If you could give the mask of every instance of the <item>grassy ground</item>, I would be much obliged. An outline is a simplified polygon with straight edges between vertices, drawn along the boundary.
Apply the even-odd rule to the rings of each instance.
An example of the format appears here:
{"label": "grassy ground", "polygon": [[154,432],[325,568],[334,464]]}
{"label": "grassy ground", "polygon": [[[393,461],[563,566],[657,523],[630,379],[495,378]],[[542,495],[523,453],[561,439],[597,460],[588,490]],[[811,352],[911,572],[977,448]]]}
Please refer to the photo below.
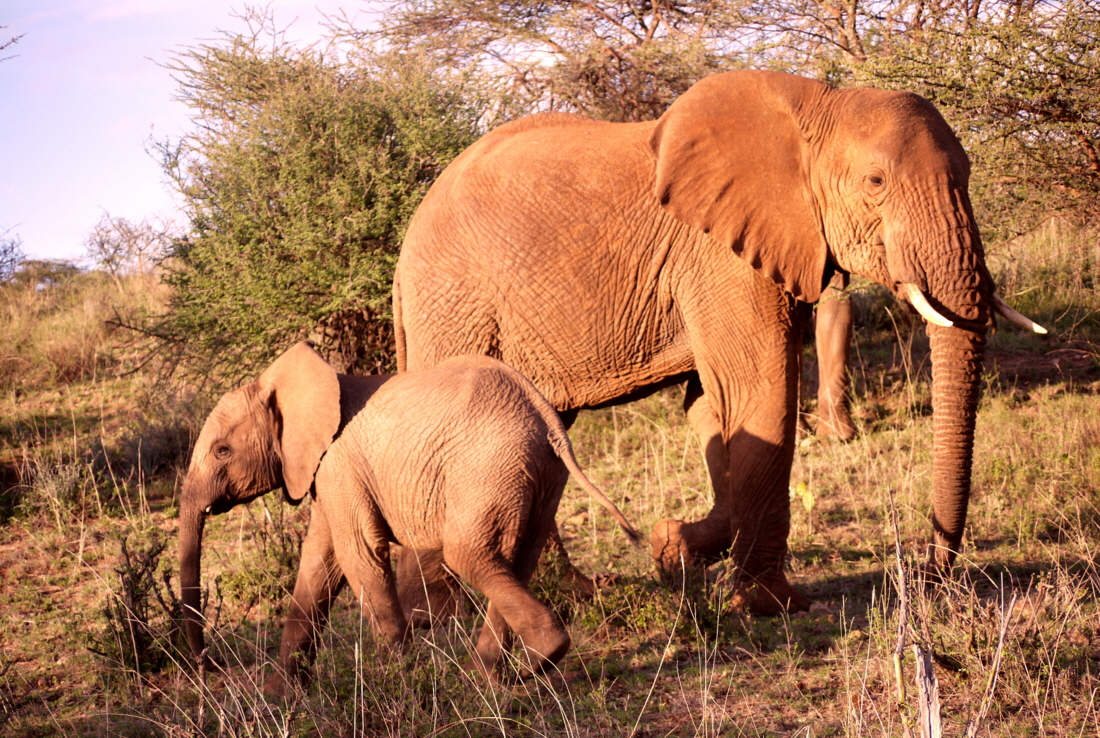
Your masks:
{"label": "grassy ground", "polygon": [[[203,560],[216,652],[230,664],[227,674],[197,674],[178,665],[175,538],[180,451],[201,420],[203,404],[155,393],[143,373],[119,376],[133,364],[109,335],[73,337],[74,325],[98,331],[105,315],[86,305],[141,307],[107,282],[50,313],[58,321],[75,306],[92,317],[51,335],[11,342],[24,369],[6,373],[0,403],[0,463],[7,491],[0,500],[0,730],[6,735],[228,735],[919,736],[920,703],[933,703],[929,677],[918,690],[918,660],[927,654],[945,736],[1100,736],[1100,398],[1097,236],[1052,228],[990,254],[990,262],[1011,302],[1052,328],[1053,338],[1037,340],[1005,327],[991,340],[985,393],[980,410],[967,550],[952,583],[928,590],[909,579],[928,538],[931,426],[925,341],[912,321],[877,289],[862,285],[854,295],[860,323],[854,367],[857,441],[840,445],[801,435],[792,476],[791,580],[817,601],[811,612],[787,618],[748,618],[724,607],[727,578],[722,564],[673,584],[658,581],[647,553],[631,549],[603,511],[572,483],[557,515],[569,553],[585,572],[615,575],[592,601],[577,600],[547,573],[533,585],[567,622],[575,644],[554,675],[491,688],[461,671],[477,615],[433,632],[421,632],[405,656],[376,652],[367,627],[347,596],[340,599],[322,645],[313,688],[289,706],[266,706],[258,690],[277,644],[309,508],[290,508],[273,495],[210,521]],[[664,517],[696,518],[709,508],[711,496],[699,448],[680,409],[681,395],[672,389],[630,406],[582,414],[571,435],[587,472],[645,530]],[[92,356],[63,373],[37,348],[64,337],[93,351],[55,350],[54,357]],[[9,298],[10,332],[36,326]],[[812,386],[813,353],[806,351],[806,376]],[[808,398],[803,405],[812,428],[814,405]]]}

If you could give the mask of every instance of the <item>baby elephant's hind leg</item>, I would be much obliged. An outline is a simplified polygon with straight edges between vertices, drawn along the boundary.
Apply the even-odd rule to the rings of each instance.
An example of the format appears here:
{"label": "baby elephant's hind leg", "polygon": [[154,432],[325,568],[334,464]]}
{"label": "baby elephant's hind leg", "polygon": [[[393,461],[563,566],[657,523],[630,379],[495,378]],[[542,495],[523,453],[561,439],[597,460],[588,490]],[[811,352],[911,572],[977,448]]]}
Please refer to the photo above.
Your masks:
{"label": "baby elephant's hind leg", "polygon": [[523,651],[522,676],[529,676],[560,660],[570,646],[570,637],[553,613],[530,593],[525,585],[533,572],[548,532],[544,532],[537,540],[527,540],[519,546],[511,566],[495,551],[457,547],[457,551],[444,548],[444,557],[448,565],[489,599],[490,605],[486,622],[479,637],[475,657],[483,671],[489,672],[498,664],[503,652],[510,647],[509,629],[519,638]]}

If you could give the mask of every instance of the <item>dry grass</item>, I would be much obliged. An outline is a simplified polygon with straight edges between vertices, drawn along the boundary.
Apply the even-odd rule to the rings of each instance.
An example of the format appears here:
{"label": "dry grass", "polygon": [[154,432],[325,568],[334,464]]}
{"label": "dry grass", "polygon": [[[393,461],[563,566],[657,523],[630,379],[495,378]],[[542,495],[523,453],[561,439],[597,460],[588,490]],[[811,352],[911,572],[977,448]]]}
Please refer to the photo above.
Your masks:
{"label": "dry grass", "polygon": [[[8,394],[2,460],[21,469],[23,481],[0,531],[0,730],[12,735],[185,735],[878,736],[921,735],[919,702],[934,704],[931,692],[919,690],[914,646],[929,657],[945,736],[1098,736],[1100,693],[1100,439],[1097,295],[1087,274],[1095,267],[1096,235],[1052,228],[990,256],[1009,296],[1042,285],[1011,300],[1056,330],[1045,343],[1005,328],[991,340],[987,390],[980,409],[968,548],[953,582],[928,589],[910,580],[928,536],[931,425],[924,342],[909,320],[872,287],[861,286],[854,298],[860,315],[854,410],[862,434],[851,444],[822,443],[808,435],[801,437],[791,480],[793,526],[789,577],[817,601],[812,612],[788,618],[749,619],[724,607],[725,568],[720,564],[674,588],[656,581],[649,557],[630,548],[607,515],[571,483],[558,515],[569,552],[584,570],[618,575],[592,601],[578,601],[545,575],[533,586],[567,621],[575,643],[557,673],[492,689],[461,671],[476,618],[424,633],[404,657],[376,651],[365,623],[348,598],[342,598],[325,633],[312,688],[288,705],[268,706],[258,690],[275,653],[308,509],[288,508],[273,495],[210,521],[204,559],[214,650],[229,665],[225,673],[198,674],[176,662],[170,597],[159,603],[150,584],[174,575],[175,471],[180,441],[199,412],[172,399],[151,410],[141,378],[108,381],[100,371],[64,386],[46,379]],[[710,493],[698,446],[672,389],[629,406],[583,414],[571,434],[583,465],[639,526],[647,528],[663,517],[696,517],[709,509]],[[143,590],[150,661],[127,660],[118,612],[104,609]],[[165,464],[141,467],[133,449],[162,447]],[[141,586],[132,571],[144,554],[151,560]],[[909,581],[907,608],[900,607],[901,581]],[[128,568],[121,555],[124,538],[132,560]],[[169,545],[154,557],[158,537]]]}

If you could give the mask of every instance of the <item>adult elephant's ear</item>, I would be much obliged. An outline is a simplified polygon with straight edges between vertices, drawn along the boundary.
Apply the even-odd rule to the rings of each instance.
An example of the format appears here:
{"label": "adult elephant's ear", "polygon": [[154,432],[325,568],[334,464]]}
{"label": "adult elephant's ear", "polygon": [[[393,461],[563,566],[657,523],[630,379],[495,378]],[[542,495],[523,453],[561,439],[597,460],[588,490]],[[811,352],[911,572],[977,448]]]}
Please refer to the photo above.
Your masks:
{"label": "adult elephant's ear", "polygon": [[290,348],[260,375],[258,383],[261,392],[275,412],[275,431],[278,442],[277,447],[282,463],[285,491],[292,500],[300,500],[308,493],[322,457],[338,431],[340,422],[340,390],[336,372],[316,351],[310,343],[303,341]]}
{"label": "adult elephant's ear", "polygon": [[798,120],[799,110],[829,89],[820,83],[792,75],[759,71],[737,71],[707,76],[678,98],[658,121],[650,142],[656,158],[655,194],[664,208],[678,219],[729,245],[755,268],[801,300],[813,302],[820,297],[827,255],[823,229],[809,186],[808,144]]}

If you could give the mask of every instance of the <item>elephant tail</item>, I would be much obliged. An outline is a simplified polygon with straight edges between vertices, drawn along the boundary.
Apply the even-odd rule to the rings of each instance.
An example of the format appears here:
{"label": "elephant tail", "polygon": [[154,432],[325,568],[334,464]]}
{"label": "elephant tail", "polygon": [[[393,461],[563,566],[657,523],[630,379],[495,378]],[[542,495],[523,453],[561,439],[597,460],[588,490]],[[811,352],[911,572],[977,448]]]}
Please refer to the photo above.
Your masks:
{"label": "elephant tail", "polygon": [[574,455],[571,442],[555,412],[553,419],[556,423],[548,423],[549,427],[548,439],[555,452],[564,463],[570,473],[590,495],[594,497],[616,520],[633,545],[637,548],[641,548],[643,543],[642,535],[636,530],[612,501],[594,484],[589,480],[580,467]]}
{"label": "elephant tail", "polygon": [[403,372],[407,370],[407,351],[406,338],[403,320],[400,283],[399,276],[395,273],[392,286],[392,296],[393,326],[396,350],[396,363],[398,372]]}
{"label": "elephant tail", "polygon": [[529,399],[546,423],[548,431],[548,440],[555,453],[564,463],[568,471],[580,484],[591,495],[613,516],[634,546],[641,549],[644,537],[630,523],[613,502],[594,484],[587,478],[576,459],[565,427],[557,411],[551,403],[525,375],[497,359],[486,357],[484,359],[504,369],[525,391]]}

